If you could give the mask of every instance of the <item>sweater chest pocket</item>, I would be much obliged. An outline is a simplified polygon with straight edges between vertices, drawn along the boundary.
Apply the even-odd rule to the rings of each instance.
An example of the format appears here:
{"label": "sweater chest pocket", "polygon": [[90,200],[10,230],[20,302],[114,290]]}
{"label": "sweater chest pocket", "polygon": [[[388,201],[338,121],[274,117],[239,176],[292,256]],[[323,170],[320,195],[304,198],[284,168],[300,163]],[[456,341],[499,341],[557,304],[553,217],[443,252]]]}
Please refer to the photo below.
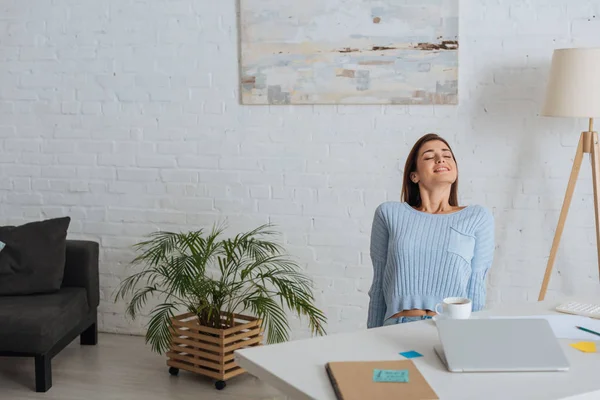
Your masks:
{"label": "sweater chest pocket", "polygon": [[454,228],[450,228],[450,237],[448,249],[449,252],[456,254],[462,258],[469,263],[470,263],[474,255],[475,237],[461,232]]}

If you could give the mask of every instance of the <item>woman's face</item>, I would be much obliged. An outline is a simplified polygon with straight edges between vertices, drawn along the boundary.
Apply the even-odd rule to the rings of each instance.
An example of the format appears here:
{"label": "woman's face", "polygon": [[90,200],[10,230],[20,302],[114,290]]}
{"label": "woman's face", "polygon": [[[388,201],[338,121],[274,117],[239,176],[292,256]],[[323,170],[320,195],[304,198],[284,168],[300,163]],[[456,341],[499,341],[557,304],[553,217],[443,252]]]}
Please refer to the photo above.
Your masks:
{"label": "woman's face", "polygon": [[416,171],[411,174],[411,178],[414,182],[430,188],[441,185],[453,184],[457,178],[457,169],[453,154],[444,142],[438,140],[435,140],[424,143],[418,151],[416,166],[417,165]]}

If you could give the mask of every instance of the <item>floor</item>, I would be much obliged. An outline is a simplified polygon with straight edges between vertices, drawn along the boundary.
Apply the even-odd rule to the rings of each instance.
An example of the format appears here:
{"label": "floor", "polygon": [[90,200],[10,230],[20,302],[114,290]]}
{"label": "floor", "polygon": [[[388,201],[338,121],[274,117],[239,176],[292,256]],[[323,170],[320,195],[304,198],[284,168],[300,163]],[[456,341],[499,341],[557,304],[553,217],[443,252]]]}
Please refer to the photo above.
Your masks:
{"label": "floor", "polygon": [[216,400],[289,400],[275,389],[247,374],[236,377],[227,382],[227,387],[221,391],[217,391],[214,386],[214,381],[185,371],[180,371],[179,376],[175,377],[169,375],[165,357],[152,352],[145,344],[143,337],[108,334],[100,334],[98,346],[80,346],[78,340],[73,342],[53,359],[53,387],[46,393],[36,393],[34,389],[34,362],[32,358],[16,358],[0,357],[0,400],[23,400],[35,399],[54,400],[118,400],[150,400],[154,399],[167,400],[207,399]]}

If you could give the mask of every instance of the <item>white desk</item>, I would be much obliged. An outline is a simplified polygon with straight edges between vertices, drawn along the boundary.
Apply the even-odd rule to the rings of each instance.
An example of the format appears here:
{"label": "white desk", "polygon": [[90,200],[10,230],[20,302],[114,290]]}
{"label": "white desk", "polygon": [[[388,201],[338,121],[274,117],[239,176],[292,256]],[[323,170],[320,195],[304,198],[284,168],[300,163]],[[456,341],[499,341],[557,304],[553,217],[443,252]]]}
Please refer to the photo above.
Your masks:
{"label": "white desk", "polygon": [[[431,347],[439,341],[434,321],[429,320],[373,329],[296,341],[280,344],[240,350],[235,353],[236,361],[250,373],[275,387],[295,399],[335,400],[335,396],[323,365],[330,361],[403,360],[399,352],[415,350],[424,355],[412,360],[442,400],[493,399],[545,399],[600,399],[600,353],[584,353],[569,346],[574,340],[559,340],[572,367],[568,372],[482,373],[451,373],[447,371]],[[559,303],[546,301],[538,303],[526,303],[521,306],[480,312],[478,316],[495,315],[500,316],[554,314],[553,308]]]}

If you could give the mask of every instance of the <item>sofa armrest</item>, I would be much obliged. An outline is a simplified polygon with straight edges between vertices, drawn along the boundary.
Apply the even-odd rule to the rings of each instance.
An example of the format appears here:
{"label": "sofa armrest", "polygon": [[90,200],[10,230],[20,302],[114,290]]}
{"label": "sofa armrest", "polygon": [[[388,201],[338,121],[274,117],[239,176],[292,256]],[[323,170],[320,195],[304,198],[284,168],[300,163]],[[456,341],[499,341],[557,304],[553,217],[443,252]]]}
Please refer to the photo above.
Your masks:
{"label": "sofa armrest", "polygon": [[62,287],[82,287],[86,289],[88,302],[90,309],[96,308],[99,304],[99,246],[98,242],[79,240],[66,240],[66,261]]}

